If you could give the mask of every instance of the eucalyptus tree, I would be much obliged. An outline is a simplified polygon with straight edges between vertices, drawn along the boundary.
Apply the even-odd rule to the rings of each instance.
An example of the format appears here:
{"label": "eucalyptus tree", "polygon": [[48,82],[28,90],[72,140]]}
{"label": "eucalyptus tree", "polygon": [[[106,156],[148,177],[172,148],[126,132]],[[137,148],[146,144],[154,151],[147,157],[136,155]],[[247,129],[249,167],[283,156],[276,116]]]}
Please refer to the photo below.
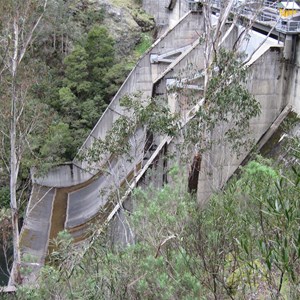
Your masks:
{"label": "eucalyptus tree", "polygon": [[[28,108],[27,104],[28,94],[32,81],[32,73],[30,69],[30,60],[28,56],[28,50],[33,44],[41,21],[44,15],[49,0],[38,1],[36,0],[10,0],[10,1],[0,1],[0,9],[1,13],[0,18],[0,34],[1,44],[0,55],[1,105],[1,115],[3,124],[1,124],[1,135],[8,143],[7,147],[10,153],[7,163],[7,167],[10,175],[10,201],[12,221],[14,256],[15,269],[12,278],[13,284],[20,281],[19,271],[21,258],[20,259],[19,240],[19,207],[17,199],[17,184],[21,160],[28,145],[28,137],[40,120],[38,120],[38,116],[35,109],[31,108],[31,113],[28,114]],[[5,124],[5,120],[9,120],[9,122]]]}

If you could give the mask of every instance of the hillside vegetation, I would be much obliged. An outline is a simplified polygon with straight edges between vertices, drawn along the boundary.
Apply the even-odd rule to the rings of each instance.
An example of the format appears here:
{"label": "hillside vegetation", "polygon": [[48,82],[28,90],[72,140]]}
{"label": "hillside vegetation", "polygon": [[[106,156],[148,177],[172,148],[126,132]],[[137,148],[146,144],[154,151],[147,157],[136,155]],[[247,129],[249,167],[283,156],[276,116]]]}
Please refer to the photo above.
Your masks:
{"label": "hillside vegetation", "polygon": [[258,156],[241,169],[241,174],[230,181],[222,192],[215,194],[206,207],[199,207],[194,196],[188,193],[178,167],[174,167],[170,173],[174,182],[159,189],[150,186],[147,190],[136,189],[133,196],[136,209],[132,214],[127,216],[130,227],[135,234],[136,243],[121,250],[113,247],[104,238],[105,231],[101,231],[101,236],[95,236],[85,252],[73,246],[70,237],[66,232],[62,232],[55,242],[59,249],[52,254],[52,265],[45,267],[39,282],[39,289],[24,285],[18,292],[18,299],[48,299],[55,296],[61,299],[299,299],[300,237],[299,232],[300,204],[299,200],[300,184],[299,165],[286,167]]}
{"label": "hillside vegetation", "polygon": [[[138,11],[142,13],[137,2],[128,0],[126,5],[107,1],[63,0],[50,0],[33,45],[28,51],[19,73],[20,86],[26,87],[26,95],[22,101],[26,104],[24,118],[34,118],[35,122],[31,132],[26,138],[20,171],[20,183],[27,180],[30,168],[34,166],[42,172],[46,172],[50,167],[60,163],[72,160],[79,147],[83,142],[130,71],[135,62],[152,43],[151,32],[143,32],[144,28],[138,25],[132,16]],[[7,135],[9,128],[9,86],[2,85],[2,93],[0,98],[2,119],[0,124],[1,150],[1,161],[0,192],[5,197],[8,184],[9,149]],[[1,72],[1,82],[5,83],[9,78],[8,72]],[[154,29],[154,23],[150,17],[147,29]],[[5,44],[3,44],[0,54],[5,54]],[[8,34],[3,27],[2,36]],[[2,14],[3,25],[6,20]]]}
{"label": "hillside vegetation", "polygon": [[[103,112],[139,57],[152,42],[152,32],[155,25],[153,19],[144,13],[137,1],[118,2],[85,0],[51,0],[45,1],[25,0],[27,1],[0,1],[0,148],[0,206],[1,236],[0,243],[4,250],[10,252],[10,226],[4,226],[10,218],[10,207],[14,202],[14,210],[20,220],[30,195],[30,169],[35,168],[42,176],[53,166],[72,160],[78,149]],[[137,22],[140,18],[148,22]],[[4,266],[4,272],[9,273]],[[20,231],[14,227],[15,232]]]}

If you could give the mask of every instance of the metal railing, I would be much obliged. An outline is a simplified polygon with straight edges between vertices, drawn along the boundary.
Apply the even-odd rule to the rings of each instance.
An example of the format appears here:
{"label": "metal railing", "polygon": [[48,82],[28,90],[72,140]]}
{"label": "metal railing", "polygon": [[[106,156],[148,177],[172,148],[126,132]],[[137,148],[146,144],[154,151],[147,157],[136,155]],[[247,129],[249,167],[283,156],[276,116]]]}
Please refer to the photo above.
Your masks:
{"label": "metal railing", "polygon": [[198,11],[202,11],[202,1],[198,0],[185,0],[188,6],[189,10],[196,12]]}
{"label": "metal railing", "polygon": [[[258,16],[257,21],[264,22],[277,22],[275,28],[279,31],[286,34],[291,34],[300,33],[300,22],[292,19],[285,19],[281,18],[278,12],[274,10],[274,14],[271,9],[267,11],[262,11]],[[256,3],[261,4],[262,2],[263,7],[270,8],[277,8],[277,3],[270,0],[254,0],[250,2],[246,1],[237,1],[233,8],[233,12],[246,17],[250,17],[256,13],[254,8],[250,6]],[[198,0],[185,0],[189,5],[190,9],[194,11],[202,2]],[[221,0],[211,0],[210,3],[215,8],[221,9],[223,1]]]}
{"label": "metal railing", "polygon": [[265,12],[263,12],[258,15],[258,21],[265,22],[277,22],[279,19],[279,15],[276,15]]}
{"label": "metal railing", "polygon": [[277,30],[285,33],[299,33],[300,31],[300,21],[286,20],[282,19],[281,18],[276,26],[276,28]]}
{"label": "metal railing", "polygon": [[269,0],[265,0],[264,2],[263,0],[263,4],[265,7],[276,8],[277,8],[277,3],[279,3],[275,1],[275,2]]}

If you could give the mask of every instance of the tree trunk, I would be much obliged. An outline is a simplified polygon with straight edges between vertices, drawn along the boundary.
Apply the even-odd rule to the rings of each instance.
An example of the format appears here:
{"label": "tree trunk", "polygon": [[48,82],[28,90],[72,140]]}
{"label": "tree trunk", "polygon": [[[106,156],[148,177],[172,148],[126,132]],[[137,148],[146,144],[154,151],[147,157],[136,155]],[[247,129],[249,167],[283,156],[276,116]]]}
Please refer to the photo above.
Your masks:
{"label": "tree trunk", "polygon": [[19,241],[18,210],[16,190],[17,190],[18,164],[16,144],[17,134],[16,130],[17,124],[17,102],[18,98],[17,93],[17,68],[18,64],[19,30],[18,24],[16,18],[14,18],[14,51],[12,59],[12,80],[11,87],[12,91],[11,98],[11,108],[10,141],[10,202],[12,218],[13,242],[14,254],[14,258],[15,268],[12,275],[12,283],[20,283],[20,258]]}

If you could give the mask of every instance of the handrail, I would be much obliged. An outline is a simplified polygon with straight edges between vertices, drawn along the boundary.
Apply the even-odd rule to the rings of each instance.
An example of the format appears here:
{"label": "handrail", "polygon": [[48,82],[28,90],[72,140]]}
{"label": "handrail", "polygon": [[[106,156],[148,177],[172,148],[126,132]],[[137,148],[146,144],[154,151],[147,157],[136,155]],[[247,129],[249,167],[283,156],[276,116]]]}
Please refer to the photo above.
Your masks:
{"label": "handrail", "polygon": [[[277,22],[276,27],[275,25],[276,30],[285,34],[291,34],[300,33],[300,21],[296,21],[292,19],[288,19],[282,18],[277,14],[270,11],[266,12],[267,11],[262,11],[258,16],[258,21],[263,22]],[[232,10],[233,12],[237,13],[242,16],[248,16],[253,13],[251,7],[248,2],[244,1],[237,1]],[[269,0],[265,0],[263,3],[263,7],[270,8],[277,8],[277,3]],[[211,4],[217,9],[221,9],[222,0],[211,0]],[[190,6],[190,10],[194,10],[192,4],[199,4],[202,2],[199,0],[185,0]],[[255,2],[260,3],[262,2],[258,0],[254,0],[250,3],[252,4]]]}
{"label": "handrail", "polygon": [[270,0],[265,0],[263,3],[265,7],[276,8],[277,8],[277,6],[278,2],[274,2]]}
{"label": "handrail", "polygon": [[299,33],[300,31],[300,21],[296,21],[290,20],[280,19],[277,24],[276,27],[277,30],[286,33]]}

